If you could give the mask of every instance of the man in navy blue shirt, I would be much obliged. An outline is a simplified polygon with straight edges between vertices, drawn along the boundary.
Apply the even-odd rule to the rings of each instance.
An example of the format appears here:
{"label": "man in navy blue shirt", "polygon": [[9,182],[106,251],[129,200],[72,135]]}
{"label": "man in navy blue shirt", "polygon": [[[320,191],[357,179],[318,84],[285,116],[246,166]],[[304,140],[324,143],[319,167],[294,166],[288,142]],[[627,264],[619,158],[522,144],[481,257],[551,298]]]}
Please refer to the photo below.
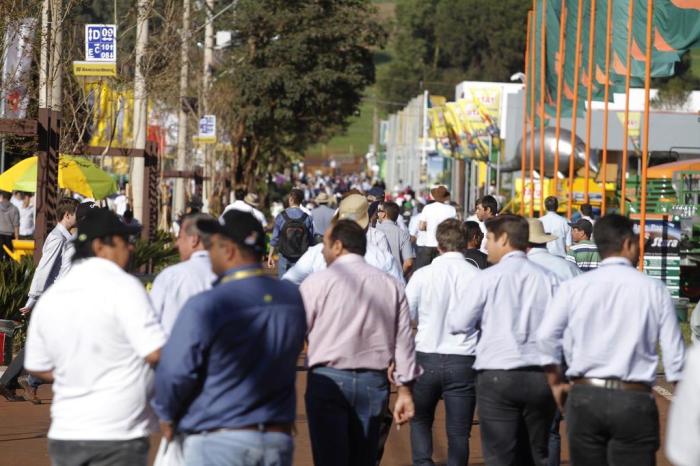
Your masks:
{"label": "man in navy blue shirt", "polygon": [[193,297],[185,305],[175,323],[169,341],[162,350],[161,360],[156,371],[154,408],[160,419],[164,438],[171,439],[174,431],[185,433],[184,454],[186,465],[291,465],[293,453],[292,426],[295,419],[295,383],[297,358],[302,349],[306,330],[306,318],[301,296],[293,284],[275,279],[266,275],[260,264],[265,247],[265,236],[262,226],[250,213],[232,210],[224,215],[221,221],[203,220],[197,222],[197,228],[212,235],[212,243],[209,249],[213,271],[220,277],[214,288]]}

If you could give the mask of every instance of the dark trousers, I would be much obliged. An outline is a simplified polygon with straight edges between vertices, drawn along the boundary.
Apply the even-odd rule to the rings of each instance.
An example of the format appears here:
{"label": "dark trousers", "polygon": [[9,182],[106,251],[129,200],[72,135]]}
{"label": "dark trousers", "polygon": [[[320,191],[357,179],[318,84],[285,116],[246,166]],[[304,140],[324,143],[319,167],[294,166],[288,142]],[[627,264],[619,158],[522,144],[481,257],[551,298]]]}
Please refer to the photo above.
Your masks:
{"label": "dark trousers", "polygon": [[560,466],[561,462],[561,443],[560,424],[563,417],[558,409],[555,412],[555,416],[549,433],[548,454],[548,466]]}
{"label": "dark trousers", "polygon": [[389,385],[385,371],[364,371],[340,370],[322,367],[309,370],[305,398],[313,458],[315,466],[374,466],[377,461],[380,428],[389,397]]}
{"label": "dark trousers", "polygon": [[436,247],[430,247],[418,246],[416,249],[416,257],[414,263],[413,271],[417,270],[425,266],[430,265],[433,259],[439,255]]}
{"label": "dark trousers", "polygon": [[586,386],[574,385],[570,393],[566,407],[567,427],[571,460],[575,466],[595,465],[600,466],[610,465],[619,466],[647,466],[656,464],[656,452],[660,445],[659,428],[659,415],[653,395],[649,393],[617,390]]}
{"label": "dark trousers", "polygon": [[[15,356],[0,379],[0,385],[12,390],[19,388],[19,385],[16,380],[24,373],[24,348],[22,348]],[[36,388],[44,382],[31,376],[29,376],[29,382],[32,387]]]}
{"label": "dark trousers", "polygon": [[6,246],[10,251],[14,251],[12,240],[14,239],[14,235],[0,234],[0,261],[11,260],[11,259],[2,246]]}
{"label": "dark trousers", "polygon": [[119,441],[69,441],[48,439],[48,448],[52,466],[147,466],[149,443],[148,438],[140,438],[131,440]]}
{"label": "dark trousers", "polygon": [[528,464],[543,466],[547,464],[548,436],[556,408],[554,400],[542,369],[532,368],[523,368],[512,370],[484,370],[477,374],[477,404],[479,412],[483,454],[486,466],[512,466]]}
{"label": "dark trousers", "polygon": [[440,399],[444,400],[446,415],[446,429],[448,444],[448,453],[447,466],[463,466],[468,464],[469,452],[469,440],[476,402],[476,386],[475,373],[472,368],[475,358],[470,356],[425,353],[417,352],[417,361],[424,371],[415,383],[413,389],[415,416],[411,422],[411,446],[414,466],[435,466],[432,457],[433,449],[432,432],[435,410]]}

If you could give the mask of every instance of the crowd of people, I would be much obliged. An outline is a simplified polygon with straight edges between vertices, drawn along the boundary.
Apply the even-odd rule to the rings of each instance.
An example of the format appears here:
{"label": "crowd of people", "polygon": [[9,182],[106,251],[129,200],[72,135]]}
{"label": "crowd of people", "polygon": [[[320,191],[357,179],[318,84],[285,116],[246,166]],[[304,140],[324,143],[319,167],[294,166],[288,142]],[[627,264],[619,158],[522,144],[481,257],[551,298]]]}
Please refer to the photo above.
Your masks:
{"label": "crowd of people", "polygon": [[[434,186],[425,201],[408,187],[387,194],[384,186],[320,180],[291,189],[282,208],[268,222],[257,194],[239,190],[219,218],[196,211],[179,220],[176,245],[182,261],[159,272],[150,291],[125,271],[138,227],[107,209],[65,198],[59,202],[57,225],[46,240],[23,313],[31,315],[26,344],[0,380],[0,395],[19,400],[15,390],[22,386],[24,398],[36,403],[39,383],[53,383],[49,452],[53,465],[145,465],[156,418],[163,438],[157,461],[174,466],[291,465],[293,460],[297,370],[303,365],[308,371],[304,399],[314,465],[379,465],[391,427],[409,424],[413,465],[433,465],[433,431],[437,404],[444,401],[449,466],[469,464],[471,428],[478,412],[483,457],[486,465],[558,465],[561,457],[560,421],[566,418],[571,462],[575,465],[652,465],[660,443],[659,416],[652,390],[660,357],[668,383],[684,380],[685,348],[670,294],[662,282],[638,272],[639,242],[630,220],[614,213],[595,219],[590,205],[584,205],[574,222],[559,215],[557,198],[545,199],[547,214],[531,219],[501,211],[494,196],[479,198],[473,215],[463,219],[446,186]],[[667,437],[667,455],[678,464],[700,464],[700,451],[695,440],[681,434]],[[674,433],[700,421],[700,405],[695,411],[673,408],[669,427]],[[691,373],[678,391],[694,399]],[[685,372],[700,364],[698,351],[692,352]]]}

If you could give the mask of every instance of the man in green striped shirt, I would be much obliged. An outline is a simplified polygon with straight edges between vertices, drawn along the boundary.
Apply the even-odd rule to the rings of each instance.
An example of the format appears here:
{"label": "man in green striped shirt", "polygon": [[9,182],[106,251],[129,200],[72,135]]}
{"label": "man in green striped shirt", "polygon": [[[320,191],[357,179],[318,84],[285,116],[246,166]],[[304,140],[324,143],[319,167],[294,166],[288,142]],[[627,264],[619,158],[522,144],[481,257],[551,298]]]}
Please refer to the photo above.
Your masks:
{"label": "man in green striped shirt", "polygon": [[591,239],[593,227],[590,221],[585,219],[581,219],[576,222],[571,224],[572,232],[572,239],[574,243],[569,249],[567,253],[566,259],[574,263],[584,272],[597,268],[601,259],[596,245]]}

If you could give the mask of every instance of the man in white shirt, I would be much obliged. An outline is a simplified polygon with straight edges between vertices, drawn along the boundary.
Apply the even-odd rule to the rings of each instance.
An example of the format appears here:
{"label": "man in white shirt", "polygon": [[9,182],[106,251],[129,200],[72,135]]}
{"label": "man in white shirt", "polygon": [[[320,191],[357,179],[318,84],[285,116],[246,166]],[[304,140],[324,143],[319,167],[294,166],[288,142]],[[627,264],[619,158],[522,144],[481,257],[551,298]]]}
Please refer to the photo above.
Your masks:
{"label": "man in white shirt", "polygon": [[[331,226],[338,220],[345,219],[353,220],[366,230],[367,242],[365,258],[367,263],[387,273],[395,278],[401,283],[405,283],[401,267],[390,252],[388,242],[385,235],[381,232],[369,226],[368,203],[364,196],[357,194],[351,194],[342,200],[332,221]],[[306,277],[317,271],[325,269],[327,265],[323,255],[323,242],[309,248],[299,259],[281,278],[300,285]],[[383,247],[378,246],[377,243],[383,245]]]}
{"label": "man in white shirt", "polygon": [[558,256],[565,257],[567,252],[567,248],[572,245],[571,228],[568,221],[563,217],[556,213],[559,205],[557,198],[553,196],[550,196],[545,199],[545,207],[548,213],[539,219],[543,224],[546,233],[557,236],[557,239],[548,243],[547,248],[553,254]]}
{"label": "man in white shirt", "polygon": [[267,221],[264,214],[258,209],[259,205],[259,196],[254,193],[247,193],[242,189],[238,189],[234,192],[236,198],[233,203],[229,204],[224,210],[221,215],[223,218],[223,214],[230,210],[237,210],[252,213],[261,224],[262,224],[263,228],[267,227]]}
{"label": "man in white shirt", "polygon": [[[567,430],[572,464],[581,465],[616,464],[653,465],[659,445],[659,415],[652,391],[657,376],[659,345],[662,351],[664,372],[668,383],[680,380],[684,359],[684,345],[670,293],[661,281],[643,274],[635,268],[639,255],[639,239],[634,233],[632,220],[616,214],[610,214],[597,221],[594,230],[595,240],[603,260],[599,268],[562,283],[547,309],[541,325],[536,334],[537,345],[555,398],[560,408],[566,407]],[[568,366],[565,379],[560,366],[562,352],[566,355]]]}
{"label": "man in white shirt", "polygon": [[486,220],[495,217],[498,213],[498,203],[494,196],[486,195],[476,201],[476,205],[475,216],[483,233],[483,237],[480,249],[483,253],[487,253],[486,240],[487,233],[485,225]]}
{"label": "man in white shirt", "polygon": [[155,278],[150,294],[151,300],[157,317],[165,333],[169,335],[180,311],[189,298],[211,288],[217,277],[212,271],[210,259],[207,250],[210,244],[210,235],[200,231],[197,227],[197,221],[212,219],[210,215],[198,213],[188,215],[183,218],[176,245],[180,256],[181,262],[166,268]]}
{"label": "man in white shirt", "polygon": [[[480,336],[476,347],[477,395],[484,459],[486,464],[512,465],[517,464],[545,464],[548,456],[548,435],[555,413],[555,403],[541,367],[541,356],[537,349],[535,335],[557,283],[557,278],[526,259],[525,251],[529,244],[529,228],[526,219],[516,215],[502,215],[486,221],[488,240],[488,261],[494,265],[480,272],[471,280],[469,292],[464,295],[459,312],[453,312],[448,317],[448,329],[453,333],[471,335],[476,329],[480,329]],[[527,435],[520,435],[524,429]]]}
{"label": "man in white shirt", "polygon": [[558,238],[554,235],[545,234],[544,227],[539,219],[533,218],[528,218],[529,230],[529,245],[527,255],[528,259],[556,276],[560,282],[579,276],[582,272],[574,263],[559,256],[554,255],[549,252],[546,245]]}
{"label": "man in white shirt", "polygon": [[423,246],[417,248],[414,271],[419,269],[424,266],[430,264],[434,258],[438,256],[436,235],[437,226],[443,221],[449,218],[456,218],[457,214],[456,209],[447,202],[449,202],[450,194],[445,186],[439,185],[429,191],[434,202],[425,206],[419,216],[419,229],[426,233]]}
{"label": "man in white shirt", "polygon": [[25,192],[22,205],[19,208],[20,217],[19,232],[20,239],[33,239],[33,236],[35,228],[35,207],[32,201],[32,195]]}
{"label": "man in white shirt", "polygon": [[152,418],[147,401],[153,376],[152,367],[158,362],[160,349],[166,338],[156,319],[147,294],[140,282],[122,270],[128,263],[132,247],[127,241],[133,230],[121,222],[115,214],[103,209],[92,209],[78,227],[74,265],[65,277],[52,286],[42,297],[34,310],[27,336],[25,368],[34,376],[53,383],[52,422],[48,433],[49,453],[53,465],[106,464],[124,466],[143,466],[147,465]]}
{"label": "man in white shirt", "polygon": [[700,345],[696,342],[688,351],[682,379],[674,391],[667,424],[665,448],[666,455],[673,464],[679,466],[695,466],[700,464],[700,426],[700,399],[698,395],[700,391]]}
{"label": "man in white shirt", "polygon": [[124,189],[120,189],[119,194],[115,197],[114,201],[114,205],[115,211],[118,216],[123,216],[128,207],[128,199],[126,195]]}
{"label": "man in white shirt", "polygon": [[447,219],[438,226],[436,234],[440,255],[430,264],[416,271],[407,285],[406,292],[412,320],[417,323],[416,345],[417,363],[424,369],[424,374],[418,378],[413,388],[415,415],[411,423],[411,446],[414,465],[432,464],[432,430],[436,407],[440,399],[444,401],[447,417],[446,430],[448,442],[448,465],[467,465],[469,457],[469,439],[476,402],[476,375],[473,369],[478,332],[475,328],[467,336],[450,334],[447,328],[447,316],[453,313],[459,313],[470,289],[470,284],[479,269],[467,262],[461,252],[467,240],[466,229],[462,223],[455,219]]}

